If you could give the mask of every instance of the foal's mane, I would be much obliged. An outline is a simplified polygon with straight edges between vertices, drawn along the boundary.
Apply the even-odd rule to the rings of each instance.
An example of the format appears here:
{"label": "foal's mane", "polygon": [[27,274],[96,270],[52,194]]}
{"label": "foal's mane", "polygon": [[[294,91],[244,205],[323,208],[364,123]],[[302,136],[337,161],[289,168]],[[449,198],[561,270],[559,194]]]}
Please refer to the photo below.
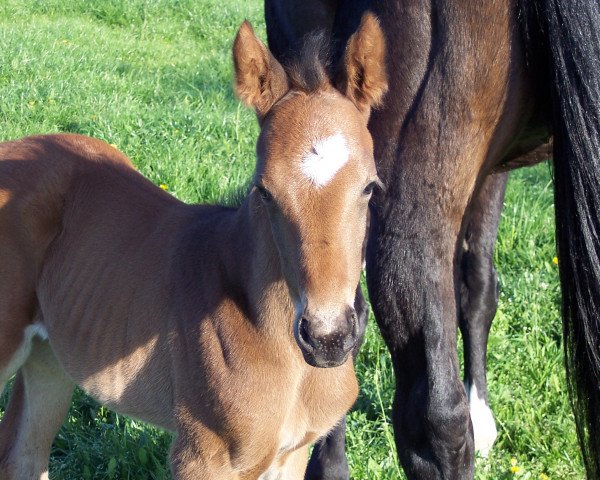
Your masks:
{"label": "foal's mane", "polygon": [[243,203],[245,199],[249,194],[252,187],[252,180],[248,179],[245,183],[230,190],[221,195],[215,204],[225,208],[234,210],[239,208]]}
{"label": "foal's mane", "polygon": [[305,35],[300,51],[283,66],[289,78],[292,89],[299,90],[305,93],[314,93],[325,88],[330,85],[332,76],[330,67],[331,49],[329,36],[323,31],[319,31]]}

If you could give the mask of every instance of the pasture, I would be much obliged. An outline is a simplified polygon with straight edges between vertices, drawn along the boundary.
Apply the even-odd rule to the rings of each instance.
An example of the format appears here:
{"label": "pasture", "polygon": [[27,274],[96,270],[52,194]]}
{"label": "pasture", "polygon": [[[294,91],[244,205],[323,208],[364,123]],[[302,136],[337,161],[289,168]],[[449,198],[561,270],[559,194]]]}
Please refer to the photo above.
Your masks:
{"label": "pasture", "polygon": [[[126,153],[146,177],[186,202],[218,202],[230,196],[249,180],[254,161],[254,145],[258,130],[253,113],[241,106],[232,93],[231,42],[242,19],[248,18],[263,38],[262,1],[220,0],[100,0],[94,3],[83,0],[1,0],[0,5],[0,141],[37,133],[76,132],[104,139]],[[477,460],[477,479],[579,479],[584,477],[565,385],[559,312],[559,285],[555,258],[551,173],[546,163],[511,175],[495,258],[501,284],[500,304],[489,341],[488,374],[491,404],[498,426],[499,438],[489,458]],[[51,479],[169,479],[165,461],[171,435],[130,419],[117,415],[77,391],[70,414],[54,444],[51,465]],[[403,478],[397,462],[389,418],[394,382],[388,353],[371,318],[366,341],[356,364],[362,393],[348,420],[348,455],[354,479],[382,479]]]}

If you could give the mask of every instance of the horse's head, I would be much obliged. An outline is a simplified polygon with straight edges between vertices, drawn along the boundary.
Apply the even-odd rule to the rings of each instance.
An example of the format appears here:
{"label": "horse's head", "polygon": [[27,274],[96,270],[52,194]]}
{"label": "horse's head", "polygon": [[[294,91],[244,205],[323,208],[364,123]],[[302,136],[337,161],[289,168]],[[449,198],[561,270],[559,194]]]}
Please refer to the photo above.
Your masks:
{"label": "horse's head", "polygon": [[237,96],[256,111],[261,130],[257,146],[257,167],[250,199],[270,223],[274,242],[278,249],[282,272],[296,308],[294,335],[307,363],[320,367],[336,366],[345,362],[357,339],[357,319],[353,304],[362,266],[362,247],[367,225],[368,205],[372,190],[379,184],[374,160],[372,140],[367,128],[370,108],[380,102],[387,88],[384,63],[384,40],[377,21],[372,15],[366,15],[347,46],[343,60],[331,77],[322,52],[322,42],[319,37],[308,37],[298,62],[284,69],[255,35],[249,23],[241,24],[233,49]]}

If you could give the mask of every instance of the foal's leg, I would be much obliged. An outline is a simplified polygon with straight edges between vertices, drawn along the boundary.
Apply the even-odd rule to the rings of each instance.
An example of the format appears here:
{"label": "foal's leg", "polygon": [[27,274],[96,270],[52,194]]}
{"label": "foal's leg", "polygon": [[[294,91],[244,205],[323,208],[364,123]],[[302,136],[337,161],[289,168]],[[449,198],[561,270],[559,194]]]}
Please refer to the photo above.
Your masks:
{"label": "foal's leg", "polygon": [[197,424],[194,413],[185,408],[178,408],[180,417],[183,421],[179,427],[177,435],[171,447],[170,458],[172,476],[174,480],[242,480],[244,477],[234,471],[230,463],[229,448],[217,434],[209,429]]}
{"label": "foal's leg", "polygon": [[10,395],[10,400],[0,423],[0,473],[4,478],[4,473],[3,464],[8,455],[17,435],[20,417],[19,413],[22,407],[24,392],[22,372],[18,372],[15,378]]}
{"label": "foal's leg", "polygon": [[[31,323],[36,304],[34,280],[36,276],[34,262],[23,250],[16,239],[0,237],[0,263],[2,271],[0,278],[0,394],[3,391],[5,384],[18,370],[29,355],[31,338],[33,334]],[[15,230],[14,226],[0,221],[0,232],[11,232]],[[0,198],[0,208],[3,206]]]}
{"label": "foal's leg", "polygon": [[[324,438],[317,442],[314,448],[306,471],[305,480],[345,480],[349,478],[349,467],[345,452],[345,443],[346,421],[344,417],[337,426]],[[369,310],[368,305],[359,285],[357,288],[355,300],[355,309],[357,313],[357,323],[359,334],[357,338],[357,342],[352,353],[355,360],[363,341],[367,325]]]}
{"label": "foal's leg", "polygon": [[487,177],[481,191],[472,206],[471,216],[465,237],[461,276],[461,298],[459,322],[463,338],[464,348],[464,381],[470,408],[471,421],[473,426],[475,447],[483,456],[487,456],[497,436],[497,431],[494,419],[489,406],[486,379],[486,353],[489,331],[496,312],[498,299],[498,281],[492,258],[501,212],[508,173],[491,175]]}
{"label": "foal's leg", "polygon": [[282,473],[280,476],[281,480],[302,480],[305,474],[308,456],[308,445],[298,449],[291,453],[287,459]]}
{"label": "foal's leg", "polygon": [[31,354],[17,375],[11,398],[0,427],[0,478],[8,480],[41,480],[48,479],[48,462],[52,442],[66,415],[70,404],[74,385],[59,365],[48,343],[34,338]]}

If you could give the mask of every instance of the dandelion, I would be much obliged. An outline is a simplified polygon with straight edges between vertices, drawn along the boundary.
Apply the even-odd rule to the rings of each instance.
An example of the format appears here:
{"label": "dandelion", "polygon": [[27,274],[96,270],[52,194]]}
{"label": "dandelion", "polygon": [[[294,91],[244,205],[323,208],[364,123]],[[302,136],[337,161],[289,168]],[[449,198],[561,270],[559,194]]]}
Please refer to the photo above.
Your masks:
{"label": "dandelion", "polygon": [[552,263],[556,265],[558,265],[559,261],[557,256],[554,256],[552,260]]}
{"label": "dandelion", "polygon": [[162,183],[158,186],[163,190],[166,191],[168,190],[168,186],[166,184]]}
{"label": "dandelion", "polygon": [[549,480],[549,479],[548,475],[547,475],[543,473],[542,472],[539,476],[539,480]]}
{"label": "dandelion", "polygon": [[513,457],[510,461],[511,466],[510,469],[511,472],[516,475],[517,474],[521,471],[521,468],[516,464],[518,463],[517,459]]}

